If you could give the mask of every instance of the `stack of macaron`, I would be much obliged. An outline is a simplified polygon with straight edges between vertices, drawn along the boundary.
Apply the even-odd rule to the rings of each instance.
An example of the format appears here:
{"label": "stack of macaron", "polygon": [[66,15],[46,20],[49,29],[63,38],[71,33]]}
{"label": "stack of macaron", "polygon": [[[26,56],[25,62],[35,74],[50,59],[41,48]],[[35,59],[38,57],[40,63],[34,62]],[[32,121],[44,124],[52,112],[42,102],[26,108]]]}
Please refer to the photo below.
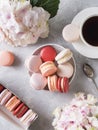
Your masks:
{"label": "stack of macaron", "polygon": [[4,87],[4,86],[0,84],[0,105],[4,107],[5,107],[8,112],[11,112],[12,115],[18,119],[19,119],[19,120],[22,124],[24,126],[29,127],[32,122],[37,118],[37,114],[34,112],[26,105],[17,97],[10,91]]}
{"label": "stack of macaron", "polygon": [[55,48],[54,47],[50,45],[45,45],[47,46],[42,47],[40,51],[37,55],[35,54],[31,55],[30,57],[25,60],[25,65],[30,74],[30,85],[34,88],[32,89],[40,90],[45,89],[46,86],[48,86],[49,91],[53,91],[66,92],[69,90],[69,84],[70,80],[73,75],[74,71],[74,67],[73,66],[70,62],[71,59],[73,55],[70,49],[66,48],[64,48],[61,52],[57,52]]}

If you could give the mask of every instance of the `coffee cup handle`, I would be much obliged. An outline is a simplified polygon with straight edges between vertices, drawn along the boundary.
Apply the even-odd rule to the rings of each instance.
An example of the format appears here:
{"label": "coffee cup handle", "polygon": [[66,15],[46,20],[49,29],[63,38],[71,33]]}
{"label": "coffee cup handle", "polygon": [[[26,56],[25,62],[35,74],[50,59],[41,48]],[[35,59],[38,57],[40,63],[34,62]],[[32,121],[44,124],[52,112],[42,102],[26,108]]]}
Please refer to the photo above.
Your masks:
{"label": "coffee cup handle", "polygon": [[79,29],[80,30],[78,26],[74,24],[69,24],[65,26],[62,31],[62,35],[65,41],[70,42],[68,43],[72,43],[78,40],[80,35],[79,31],[80,33]]}

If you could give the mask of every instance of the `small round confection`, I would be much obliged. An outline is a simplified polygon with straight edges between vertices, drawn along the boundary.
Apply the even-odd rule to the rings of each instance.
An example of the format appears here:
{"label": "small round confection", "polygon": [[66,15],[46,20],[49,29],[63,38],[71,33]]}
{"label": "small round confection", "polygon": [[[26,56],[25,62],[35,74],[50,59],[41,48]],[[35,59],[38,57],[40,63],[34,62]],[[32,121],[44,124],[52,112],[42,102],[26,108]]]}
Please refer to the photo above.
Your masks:
{"label": "small round confection", "polygon": [[66,49],[66,48],[59,53],[57,55],[55,58],[55,60],[56,60],[58,64],[63,64],[70,60],[71,59],[73,55],[70,49]]}
{"label": "small round confection", "polygon": [[61,77],[63,78],[59,77],[57,83],[57,87],[58,91],[63,93],[64,92],[68,92],[69,88],[69,79],[66,77]]}
{"label": "small round confection", "polygon": [[0,93],[4,90],[4,86],[0,84]]}
{"label": "small round confection", "polygon": [[47,47],[43,47],[40,52],[40,56],[41,58],[44,62],[47,61],[54,61],[56,54],[57,54],[55,49],[51,46],[45,46]]}
{"label": "small round confection", "polygon": [[0,54],[0,66],[11,66],[13,64],[14,60],[14,54],[12,52],[8,51],[1,51]]}
{"label": "small round confection", "polygon": [[1,92],[0,97],[0,103],[1,105],[5,105],[10,98],[11,98],[12,94],[11,92],[6,89],[5,89]]}
{"label": "small round confection", "polygon": [[70,78],[73,74],[74,70],[72,64],[68,62],[62,65],[58,65],[57,75],[60,77],[65,77]]}
{"label": "small round confection", "polygon": [[48,76],[48,87],[50,91],[57,91],[57,75],[51,75],[53,76]]}
{"label": "small round confection", "polygon": [[4,97],[8,92],[8,91],[9,90],[5,89],[1,92],[0,97],[0,103]]}
{"label": "small round confection", "polygon": [[61,88],[61,79],[63,78],[59,77],[57,81],[57,89],[59,92],[63,92]]}
{"label": "small round confection", "polygon": [[29,108],[23,103],[22,103],[20,104],[19,104],[17,108],[13,111],[13,115],[14,115],[18,118],[20,118],[26,113]]}
{"label": "small round confection", "polygon": [[68,24],[70,25],[66,25],[63,30],[62,33],[64,39],[68,42],[74,42],[78,40],[79,38],[79,29],[76,25],[72,24]]}
{"label": "small round confection", "polygon": [[20,118],[20,120],[24,125],[28,127],[29,125],[30,127],[31,122],[32,122],[38,117],[37,114],[30,109]]}
{"label": "small round confection", "polygon": [[47,79],[43,76],[41,76],[43,75],[39,73],[35,73],[31,75],[33,76],[30,77],[30,85],[34,88],[32,89],[39,90],[44,89],[47,83]]}
{"label": "small round confection", "polygon": [[42,61],[40,57],[41,56],[35,55],[30,56],[28,59],[25,60],[25,65],[29,72],[39,72],[39,68],[42,63]]}
{"label": "small round confection", "polygon": [[46,61],[48,62],[44,62],[42,65],[41,63],[40,70],[43,76],[47,76],[46,77],[51,75],[55,73],[57,71],[57,67],[55,66],[54,62],[50,61]]}
{"label": "small round confection", "polygon": [[14,96],[10,98],[10,101],[9,99],[5,106],[7,109],[8,110],[11,112],[12,111],[19,105],[21,101],[15,96]]}

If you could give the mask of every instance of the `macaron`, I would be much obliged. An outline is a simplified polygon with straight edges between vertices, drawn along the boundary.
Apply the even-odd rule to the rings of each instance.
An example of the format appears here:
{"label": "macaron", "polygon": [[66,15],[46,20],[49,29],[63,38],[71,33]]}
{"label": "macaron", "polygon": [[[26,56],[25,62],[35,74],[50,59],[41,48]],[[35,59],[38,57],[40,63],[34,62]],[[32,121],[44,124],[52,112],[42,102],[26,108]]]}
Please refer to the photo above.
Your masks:
{"label": "macaron", "polygon": [[55,62],[50,61],[46,61],[48,62],[44,62],[42,65],[41,63],[40,70],[43,76],[49,76],[54,74],[57,70],[57,68],[55,64],[53,63]]}
{"label": "macaron", "polygon": [[0,93],[4,90],[4,86],[0,84]]}
{"label": "macaron", "polygon": [[42,61],[40,57],[41,56],[36,55],[32,55],[32,56],[25,60],[25,65],[29,72],[39,72],[39,68],[42,63]]}
{"label": "macaron", "polygon": [[15,96],[14,96],[11,98],[10,99],[5,105],[5,106],[9,111],[13,111],[20,103],[21,101]]}
{"label": "macaron", "polygon": [[0,103],[1,105],[5,105],[10,98],[11,98],[12,94],[11,92],[6,89],[5,89],[1,92],[0,97]]}
{"label": "macaron", "polygon": [[14,62],[14,58],[15,60],[14,55],[12,52],[8,51],[0,51],[0,66],[11,66]]}
{"label": "macaron", "polygon": [[71,59],[73,55],[71,51],[69,50],[71,49],[66,49],[62,50],[60,53],[59,52],[55,58],[55,60],[56,60],[58,64],[63,64],[67,62]]}
{"label": "macaron", "polygon": [[51,75],[53,76],[48,76],[48,85],[49,91],[57,91],[57,75]]}
{"label": "macaron", "polygon": [[0,97],[0,103],[1,101],[8,92],[8,91],[9,90],[5,89],[1,92]]}
{"label": "macaron", "polygon": [[63,30],[62,33],[64,40],[66,40],[68,42],[74,42],[78,40],[79,38],[79,27],[73,24],[68,24],[70,25],[66,25]]}
{"label": "macaron", "polygon": [[37,114],[30,109],[23,115],[23,116],[20,120],[24,125],[29,126],[31,123],[33,121],[38,117]]}
{"label": "macaron", "polygon": [[44,62],[49,61],[54,61],[55,57],[57,53],[55,49],[51,46],[46,46],[42,48],[40,52],[40,56],[41,58]]}
{"label": "macaron", "polygon": [[13,116],[14,115],[18,118],[20,118],[26,113],[29,108],[23,103],[22,103],[19,105],[18,106],[13,112]]}
{"label": "macaron", "polygon": [[46,77],[45,77],[40,73],[36,73],[32,74],[32,76],[30,78],[30,85],[31,85],[33,89],[37,90],[41,90],[44,89],[47,83],[47,81]]}
{"label": "macaron", "polygon": [[64,77],[71,78],[73,74],[74,70],[74,69],[71,63],[67,62],[67,63],[61,65],[60,63],[57,67],[58,68],[57,71],[57,75],[60,77]]}
{"label": "macaron", "polygon": [[65,93],[68,92],[69,88],[69,79],[66,77],[62,77],[64,78],[59,77],[57,83],[57,87],[58,91],[63,93],[64,91]]}

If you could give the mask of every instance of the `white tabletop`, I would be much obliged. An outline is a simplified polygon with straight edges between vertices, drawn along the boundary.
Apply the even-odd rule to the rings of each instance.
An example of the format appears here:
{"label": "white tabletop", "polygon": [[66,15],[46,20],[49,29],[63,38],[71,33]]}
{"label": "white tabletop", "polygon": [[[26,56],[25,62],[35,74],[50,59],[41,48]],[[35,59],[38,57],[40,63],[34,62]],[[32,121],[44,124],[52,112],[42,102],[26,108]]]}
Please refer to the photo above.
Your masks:
{"label": "white tabletop", "polygon": [[[30,130],[53,130],[53,128],[51,124],[53,118],[52,113],[54,109],[58,106],[68,103],[72,98],[74,93],[78,92],[82,92],[89,93],[97,95],[97,92],[95,91],[93,83],[89,80],[87,78],[83,73],[82,68],[83,63],[85,62],[89,64],[94,68],[95,72],[95,79],[97,84],[98,82],[98,60],[90,59],[83,56],[76,51],[72,45],[73,44],[66,43],[62,37],[62,30],[65,25],[71,22],[74,17],[77,13],[85,8],[89,7],[98,6],[98,0],[61,0],[60,7],[57,16],[50,20],[50,33],[48,38],[44,39],[40,39],[37,44],[28,46],[29,47],[19,47],[15,48],[11,46],[4,44],[0,44],[0,50],[7,49],[13,52],[15,52],[14,53],[16,57],[15,61],[14,66],[10,67],[0,67],[0,82],[22,99],[28,106],[38,113],[39,117],[34,124],[34,125],[31,126]],[[24,62],[26,58],[30,55],[31,55],[32,51],[41,45],[47,44],[49,43],[54,44],[58,44],[71,49],[73,52],[76,62],[77,67],[76,74],[76,75],[70,87],[70,91],[66,94],[58,93],[54,93],[47,91],[44,90],[40,91],[35,91],[30,87],[29,82],[29,76],[27,73],[27,71],[24,66]],[[5,123],[0,124],[1,127],[2,125],[2,129],[0,128],[2,130],[7,130],[7,129],[11,130],[15,129],[13,126],[9,127],[6,121],[6,125]]]}

